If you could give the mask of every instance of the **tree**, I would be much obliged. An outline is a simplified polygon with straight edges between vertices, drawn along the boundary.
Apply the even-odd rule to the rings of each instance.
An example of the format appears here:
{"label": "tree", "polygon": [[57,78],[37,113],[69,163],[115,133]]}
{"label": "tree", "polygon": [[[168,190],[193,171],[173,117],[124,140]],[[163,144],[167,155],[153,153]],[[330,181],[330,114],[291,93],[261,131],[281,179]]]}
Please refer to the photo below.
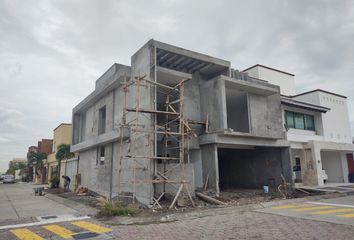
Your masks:
{"label": "tree", "polygon": [[36,169],[36,175],[41,175],[42,169],[43,171],[44,163],[43,165],[43,160],[46,159],[47,155],[46,153],[36,152],[30,152],[28,155],[28,157],[32,162],[35,161]]}
{"label": "tree", "polygon": [[59,170],[59,174],[60,176],[61,162],[62,160],[66,160],[71,158],[74,157],[74,153],[70,152],[70,144],[61,144],[60,146],[59,144],[56,154],[56,158],[58,162]]}
{"label": "tree", "polygon": [[16,163],[18,164],[13,164],[6,172],[6,174],[14,175],[16,170],[21,170],[21,172],[24,171],[25,167],[26,169],[26,164],[24,163]]}

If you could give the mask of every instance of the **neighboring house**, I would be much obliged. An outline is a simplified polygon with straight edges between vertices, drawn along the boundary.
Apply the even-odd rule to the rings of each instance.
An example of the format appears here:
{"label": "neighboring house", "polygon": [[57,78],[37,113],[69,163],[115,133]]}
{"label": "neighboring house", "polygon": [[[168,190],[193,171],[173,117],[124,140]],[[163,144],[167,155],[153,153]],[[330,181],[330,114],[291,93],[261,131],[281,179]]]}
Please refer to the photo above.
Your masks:
{"label": "neighboring house", "polygon": [[48,156],[52,151],[53,139],[43,139],[40,141],[38,141],[37,151],[43,153],[47,154]]}
{"label": "neighboring house", "polygon": [[265,184],[275,188],[282,182],[281,174],[288,182],[292,182],[289,142],[285,140],[282,118],[280,87],[232,69],[231,62],[156,41],[151,39],[131,57],[131,66],[115,64],[97,80],[95,90],[73,109],[73,120],[72,151],[80,153],[79,170],[82,185],[100,194],[108,196],[132,197],[145,204],[151,204],[162,195],[175,196],[185,185],[193,195],[194,190],[206,186],[218,194],[225,189],[236,188],[262,188]]}
{"label": "neighboring house", "polygon": [[53,131],[53,137],[52,152],[47,156],[46,165],[48,172],[47,177],[47,181],[49,181],[52,176],[59,176],[59,169],[58,162],[56,158],[56,154],[59,146],[62,144],[71,144],[72,124],[65,123],[61,123],[60,125],[56,127]]}
{"label": "neighboring house", "polygon": [[327,91],[319,89],[295,95],[294,75],[286,72],[260,65],[256,65],[245,70],[250,76],[254,76],[268,81],[271,83],[280,85],[281,92],[283,95],[281,100],[283,112],[284,129],[286,133],[287,140],[291,142],[291,157],[295,178],[295,182],[306,185],[322,185],[326,182],[335,183],[348,182],[350,173],[354,173],[354,165],[353,158],[354,146],[352,143],[352,139],[347,102],[347,97]]}
{"label": "neighboring house", "polygon": [[[32,180],[36,183],[47,183],[47,166],[44,165],[41,171],[37,170],[35,165],[35,161],[31,162],[30,160],[29,165],[30,170],[33,174],[32,179],[28,179],[31,180]],[[28,154],[31,152],[37,152],[44,153],[47,155],[48,155],[52,152],[52,148],[53,140],[51,139],[43,139],[40,141],[38,141],[37,147],[33,146],[29,147]]]}
{"label": "neighboring house", "polygon": [[[313,91],[307,92],[292,96],[292,99],[313,104],[328,109],[325,114],[324,111],[319,118],[319,122],[314,124],[314,130],[320,138],[314,138],[303,145],[306,150],[311,152],[311,154],[307,154],[302,151],[300,154],[299,150],[294,156],[304,160],[305,164],[310,161],[313,163],[313,174],[306,174],[306,169],[301,171],[301,175],[308,175],[310,179],[304,179],[304,184],[309,185],[323,185],[325,181],[334,183],[349,182],[349,173],[354,173],[354,164],[353,159],[354,145],[351,140],[352,139],[347,102],[347,97],[319,89]],[[289,136],[289,138],[299,139],[299,136]]]}

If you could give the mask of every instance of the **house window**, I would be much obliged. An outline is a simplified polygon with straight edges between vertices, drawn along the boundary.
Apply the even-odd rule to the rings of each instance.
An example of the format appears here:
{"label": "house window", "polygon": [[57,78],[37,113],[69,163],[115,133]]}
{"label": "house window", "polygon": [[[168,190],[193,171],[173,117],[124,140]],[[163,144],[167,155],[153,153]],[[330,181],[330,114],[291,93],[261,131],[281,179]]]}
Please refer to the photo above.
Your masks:
{"label": "house window", "polygon": [[295,128],[294,118],[294,114],[295,113],[291,112],[286,111],[286,123],[288,128]]}
{"label": "house window", "polygon": [[298,129],[305,129],[304,119],[304,115],[299,113],[294,113],[295,128]]}
{"label": "house window", "polygon": [[315,131],[314,118],[313,116],[309,115],[304,115],[305,121],[305,125],[307,130],[310,130]]}
{"label": "house window", "polygon": [[98,134],[102,134],[105,133],[106,127],[106,106],[103,107],[99,109],[99,113],[98,130]]}
{"label": "house window", "polygon": [[97,156],[96,165],[104,165],[105,159],[105,147],[103,146],[101,146],[97,148]]}
{"label": "house window", "polygon": [[285,114],[286,124],[287,128],[291,128],[300,129],[306,130],[315,131],[314,116],[301,113],[286,111],[285,110]]}

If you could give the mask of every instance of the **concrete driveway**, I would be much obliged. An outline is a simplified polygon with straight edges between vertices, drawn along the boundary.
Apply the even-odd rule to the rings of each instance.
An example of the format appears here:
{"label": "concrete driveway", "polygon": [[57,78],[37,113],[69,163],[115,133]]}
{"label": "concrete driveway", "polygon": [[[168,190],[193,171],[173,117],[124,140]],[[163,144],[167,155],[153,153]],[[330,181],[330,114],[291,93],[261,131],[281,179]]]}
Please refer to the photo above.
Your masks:
{"label": "concrete driveway", "polygon": [[0,183],[0,225],[6,225],[10,222],[26,222],[31,221],[32,218],[40,216],[57,215],[71,214],[75,214],[78,212],[73,209],[49,199],[43,196],[34,196],[33,188],[38,186],[31,183],[26,183],[4,184]]}

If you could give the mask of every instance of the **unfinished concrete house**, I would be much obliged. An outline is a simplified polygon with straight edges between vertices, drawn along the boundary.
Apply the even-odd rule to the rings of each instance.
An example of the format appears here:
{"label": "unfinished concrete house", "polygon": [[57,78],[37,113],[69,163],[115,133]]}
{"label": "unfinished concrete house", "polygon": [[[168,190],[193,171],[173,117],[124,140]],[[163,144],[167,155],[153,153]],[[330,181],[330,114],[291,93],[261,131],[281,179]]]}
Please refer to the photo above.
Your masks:
{"label": "unfinished concrete house", "polygon": [[289,143],[284,138],[279,87],[232,69],[230,62],[153,40],[150,40],[131,57],[131,66],[115,64],[97,80],[95,90],[73,109],[73,139],[72,151],[80,152],[79,171],[81,175],[81,184],[100,194],[112,197],[130,198],[141,203],[159,205],[160,199],[169,199],[172,207],[178,195],[194,196],[196,189],[207,187],[217,194],[226,189],[239,188],[261,188],[265,185],[275,186],[280,184],[282,174],[289,183],[292,179],[289,150]]}

